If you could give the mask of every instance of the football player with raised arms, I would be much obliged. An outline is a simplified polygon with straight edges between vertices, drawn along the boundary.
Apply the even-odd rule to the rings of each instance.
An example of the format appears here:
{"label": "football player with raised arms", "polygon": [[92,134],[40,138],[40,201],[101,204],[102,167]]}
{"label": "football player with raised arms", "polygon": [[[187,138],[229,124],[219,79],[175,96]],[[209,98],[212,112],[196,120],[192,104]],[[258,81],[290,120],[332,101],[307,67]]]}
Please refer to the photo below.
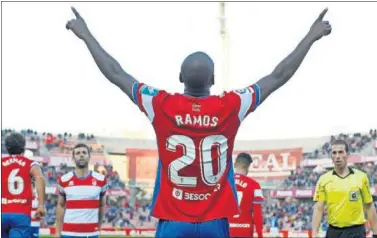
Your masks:
{"label": "football player with raised arms", "polygon": [[293,76],[314,43],[331,32],[331,27],[329,22],[323,20],[327,8],[318,16],[308,32],[292,53],[276,66],[272,72],[255,83],[242,89],[224,93],[220,96],[210,95],[211,86],[215,83],[214,70],[215,66],[213,60],[203,52],[196,52],[189,55],[182,63],[179,80],[184,86],[184,94],[171,94],[163,90],[159,90],[142,83],[135,79],[130,73],[125,71],[115,59],[104,50],[88,28],[83,18],[73,7],[75,18],[67,22],[66,28],[71,31],[84,42],[101,72],[112,83],[121,89],[139,108],[149,119],[155,130],[159,154],[159,162],[152,206],[152,216],[160,218],[155,237],[229,237],[229,224],[228,219],[239,213],[231,156],[237,131],[242,121],[262,103],[273,92],[282,86]]}

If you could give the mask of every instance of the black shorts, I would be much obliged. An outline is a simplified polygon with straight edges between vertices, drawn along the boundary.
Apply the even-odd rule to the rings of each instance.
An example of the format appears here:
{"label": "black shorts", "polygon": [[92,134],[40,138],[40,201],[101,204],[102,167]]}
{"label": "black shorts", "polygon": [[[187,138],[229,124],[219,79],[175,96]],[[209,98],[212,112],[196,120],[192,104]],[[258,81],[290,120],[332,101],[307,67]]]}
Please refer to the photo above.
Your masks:
{"label": "black shorts", "polygon": [[329,227],[326,233],[326,238],[366,238],[366,230],[364,225],[357,225],[349,227],[340,228],[329,225]]}

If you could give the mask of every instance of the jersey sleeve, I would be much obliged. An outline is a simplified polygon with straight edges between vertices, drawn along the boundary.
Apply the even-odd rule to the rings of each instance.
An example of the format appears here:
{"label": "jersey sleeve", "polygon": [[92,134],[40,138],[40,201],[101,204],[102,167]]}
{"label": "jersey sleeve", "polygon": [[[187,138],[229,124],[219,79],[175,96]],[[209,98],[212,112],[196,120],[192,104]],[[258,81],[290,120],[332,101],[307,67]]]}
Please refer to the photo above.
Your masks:
{"label": "jersey sleeve", "polygon": [[36,161],[32,161],[30,167],[31,168],[33,168],[35,166],[41,167],[40,164]]}
{"label": "jersey sleeve", "polygon": [[317,202],[320,201],[325,201],[326,199],[326,194],[325,190],[324,181],[323,177],[321,176],[318,181],[316,185],[315,193],[313,199],[313,201]]}
{"label": "jersey sleeve", "polygon": [[57,191],[59,195],[64,196],[65,196],[64,186],[62,181],[60,176],[58,179],[58,186],[57,190],[59,191]]}
{"label": "jersey sleeve", "polygon": [[259,184],[260,183],[255,183],[255,188],[253,194],[253,204],[263,204],[264,202],[264,198],[262,190]]}
{"label": "jersey sleeve", "polygon": [[260,100],[260,89],[258,85],[254,84],[252,85],[242,89],[235,90],[228,94],[231,95],[233,99],[234,97],[234,102],[232,103],[234,108],[238,109],[238,116],[241,122],[242,121],[252,112],[255,111],[258,106],[259,106]]}
{"label": "jersey sleeve", "polygon": [[364,174],[363,177],[361,193],[363,199],[363,203],[366,204],[373,202],[373,199],[370,190],[370,185],[369,180],[366,174]]}
{"label": "jersey sleeve", "polygon": [[107,191],[108,191],[108,186],[107,179],[105,176],[104,181],[104,182],[101,188],[100,196],[102,197],[105,196]]}
{"label": "jersey sleeve", "polygon": [[145,113],[148,118],[152,123],[155,115],[155,108],[160,108],[159,104],[160,100],[159,100],[163,91],[154,88],[145,84],[136,82],[133,84],[132,93],[132,98],[134,102],[143,113]]}

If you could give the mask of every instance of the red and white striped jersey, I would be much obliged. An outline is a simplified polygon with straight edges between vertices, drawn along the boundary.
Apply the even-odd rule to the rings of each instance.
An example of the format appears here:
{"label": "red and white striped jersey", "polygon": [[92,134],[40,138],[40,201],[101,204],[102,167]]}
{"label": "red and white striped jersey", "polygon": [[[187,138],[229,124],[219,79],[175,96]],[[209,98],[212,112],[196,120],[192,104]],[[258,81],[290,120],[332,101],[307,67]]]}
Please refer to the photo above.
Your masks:
{"label": "red and white striped jersey", "polygon": [[37,196],[33,195],[32,205],[31,216],[31,226],[34,227],[40,227],[40,219],[35,218],[36,211],[38,206],[38,200]]}
{"label": "red and white striped jersey", "polygon": [[99,235],[99,214],[100,200],[105,194],[107,190],[107,183],[105,175],[92,171],[85,178],[81,178],[76,175],[75,172],[70,172],[59,178],[58,185],[59,194],[65,197],[66,200],[62,231],[62,235],[71,236],[94,236]]}

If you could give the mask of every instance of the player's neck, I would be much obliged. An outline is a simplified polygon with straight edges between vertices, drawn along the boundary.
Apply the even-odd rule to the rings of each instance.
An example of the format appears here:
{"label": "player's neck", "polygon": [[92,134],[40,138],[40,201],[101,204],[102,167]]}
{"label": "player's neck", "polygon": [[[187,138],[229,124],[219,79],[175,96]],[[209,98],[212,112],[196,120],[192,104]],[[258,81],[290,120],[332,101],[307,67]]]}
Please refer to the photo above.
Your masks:
{"label": "player's neck", "polygon": [[241,174],[246,176],[247,175],[247,171],[245,169],[235,168],[234,167],[234,172],[237,174]]}
{"label": "player's neck", "polygon": [[349,174],[350,172],[348,166],[346,164],[346,166],[342,168],[338,168],[336,166],[334,169],[337,175],[338,175],[342,177],[343,177]]}
{"label": "player's neck", "polygon": [[184,95],[194,97],[198,97],[198,98],[202,97],[206,97],[210,95],[210,91],[209,88],[205,89],[196,90],[186,87],[185,87],[184,91]]}
{"label": "player's neck", "polygon": [[78,168],[75,169],[75,174],[79,177],[84,178],[82,177],[87,177],[89,173],[90,172],[88,168],[82,168],[84,169]]}

